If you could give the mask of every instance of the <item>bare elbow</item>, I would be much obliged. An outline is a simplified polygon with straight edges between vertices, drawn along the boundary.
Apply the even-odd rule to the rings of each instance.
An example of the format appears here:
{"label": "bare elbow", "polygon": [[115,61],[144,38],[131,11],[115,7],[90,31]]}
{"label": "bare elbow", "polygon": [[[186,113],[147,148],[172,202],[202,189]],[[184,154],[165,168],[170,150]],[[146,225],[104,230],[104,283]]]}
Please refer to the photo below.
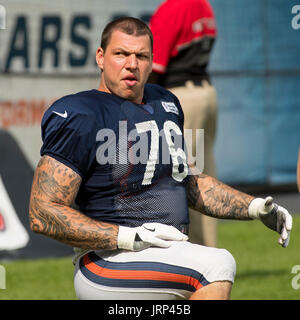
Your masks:
{"label": "bare elbow", "polygon": [[30,219],[30,229],[35,233],[42,233],[41,229],[38,223],[39,222],[35,220],[37,219]]}

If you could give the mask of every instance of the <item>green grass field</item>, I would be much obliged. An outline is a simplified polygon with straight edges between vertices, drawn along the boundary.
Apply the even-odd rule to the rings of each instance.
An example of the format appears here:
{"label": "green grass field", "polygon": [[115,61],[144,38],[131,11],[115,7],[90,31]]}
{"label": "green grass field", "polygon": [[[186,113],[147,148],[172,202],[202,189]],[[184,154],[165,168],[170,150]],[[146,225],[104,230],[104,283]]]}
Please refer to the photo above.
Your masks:
{"label": "green grass field", "polygon": [[[260,300],[269,299],[274,300],[281,299],[300,300],[300,290],[293,289],[292,280],[295,275],[291,273],[292,267],[300,264],[300,215],[294,217],[293,231],[289,247],[285,249],[277,244],[277,234],[267,228],[261,223],[257,221],[246,222],[236,221],[220,221],[218,226],[219,238],[219,246],[228,249],[236,259],[237,265],[237,274],[231,297],[234,300],[245,300],[249,299]],[[67,300],[76,299],[73,287],[73,266],[70,257],[56,259],[48,259],[29,261],[18,261],[6,263],[1,263],[6,269],[6,290],[0,290],[0,300],[7,300],[26,299],[33,300],[38,299],[42,300],[63,299]],[[300,278],[297,283],[300,283]]]}

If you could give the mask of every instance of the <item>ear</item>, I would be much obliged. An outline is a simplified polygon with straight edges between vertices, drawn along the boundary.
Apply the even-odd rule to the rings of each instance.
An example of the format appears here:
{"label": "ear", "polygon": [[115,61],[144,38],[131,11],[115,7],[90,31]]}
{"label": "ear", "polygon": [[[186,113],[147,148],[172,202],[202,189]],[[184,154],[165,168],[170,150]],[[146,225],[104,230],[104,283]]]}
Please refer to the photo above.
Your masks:
{"label": "ear", "polygon": [[104,58],[104,51],[100,46],[97,50],[96,55],[96,62],[98,66],[101,70],[103,70]]}
{"label": "ear", "polygon": [[153,66],[153,55],[152,53],[152,58],[150,62],[149,69],[149,77],[151,75]]}

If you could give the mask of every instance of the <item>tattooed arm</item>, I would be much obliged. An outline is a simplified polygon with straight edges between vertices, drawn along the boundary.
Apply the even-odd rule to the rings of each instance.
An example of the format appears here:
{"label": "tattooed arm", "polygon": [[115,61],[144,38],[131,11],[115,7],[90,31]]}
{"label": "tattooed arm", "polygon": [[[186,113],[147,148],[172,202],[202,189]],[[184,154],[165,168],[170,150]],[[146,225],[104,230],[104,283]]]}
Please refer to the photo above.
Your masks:
{"label": "tattooed arm", "polygon": [[31,193],[29,210],[30,226],[33,231],[50,237],[72,246],[87,249],[117,249],[117,244],[118,226],[111,224],[94,220],[86,216],[80,212],[72,208],[81,183],[81,177],[71,169],[60,162],[48,156],[43,156],[38,165],[34,175]]}
{"label": "tattooed arm", "polygon": [[206,215],[217,218],[224,219],[228,219],[249,220],[251,219],[248,214],[248,208],[250,203],[254,198],[254,197],[234,189],[212,177],[201,173],[197,174],[194,167],[190,170],[194,170],[194,174],[190,176],[190,178],[187,189],[189,206],[194,209],[199,211]]}

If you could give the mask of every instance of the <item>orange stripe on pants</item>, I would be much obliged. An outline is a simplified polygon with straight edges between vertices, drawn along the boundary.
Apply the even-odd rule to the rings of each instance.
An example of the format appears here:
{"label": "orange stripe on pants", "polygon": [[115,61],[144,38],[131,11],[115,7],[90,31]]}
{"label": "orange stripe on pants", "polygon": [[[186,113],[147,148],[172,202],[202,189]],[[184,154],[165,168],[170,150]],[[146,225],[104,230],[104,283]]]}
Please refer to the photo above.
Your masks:
{"label": "orange stripe on pants", "polygon": [[84,265],[88,270],[97,275],[106,278],[116,279],[139,280],[154,280],[172,282],[184,283],[193,286],[197,290],[204,286],[196,279],[189,276],[182,275],[170,273],[156,271],[132,270],[114,270],[101,267],[91,261],[87,254],[83,258]]}

